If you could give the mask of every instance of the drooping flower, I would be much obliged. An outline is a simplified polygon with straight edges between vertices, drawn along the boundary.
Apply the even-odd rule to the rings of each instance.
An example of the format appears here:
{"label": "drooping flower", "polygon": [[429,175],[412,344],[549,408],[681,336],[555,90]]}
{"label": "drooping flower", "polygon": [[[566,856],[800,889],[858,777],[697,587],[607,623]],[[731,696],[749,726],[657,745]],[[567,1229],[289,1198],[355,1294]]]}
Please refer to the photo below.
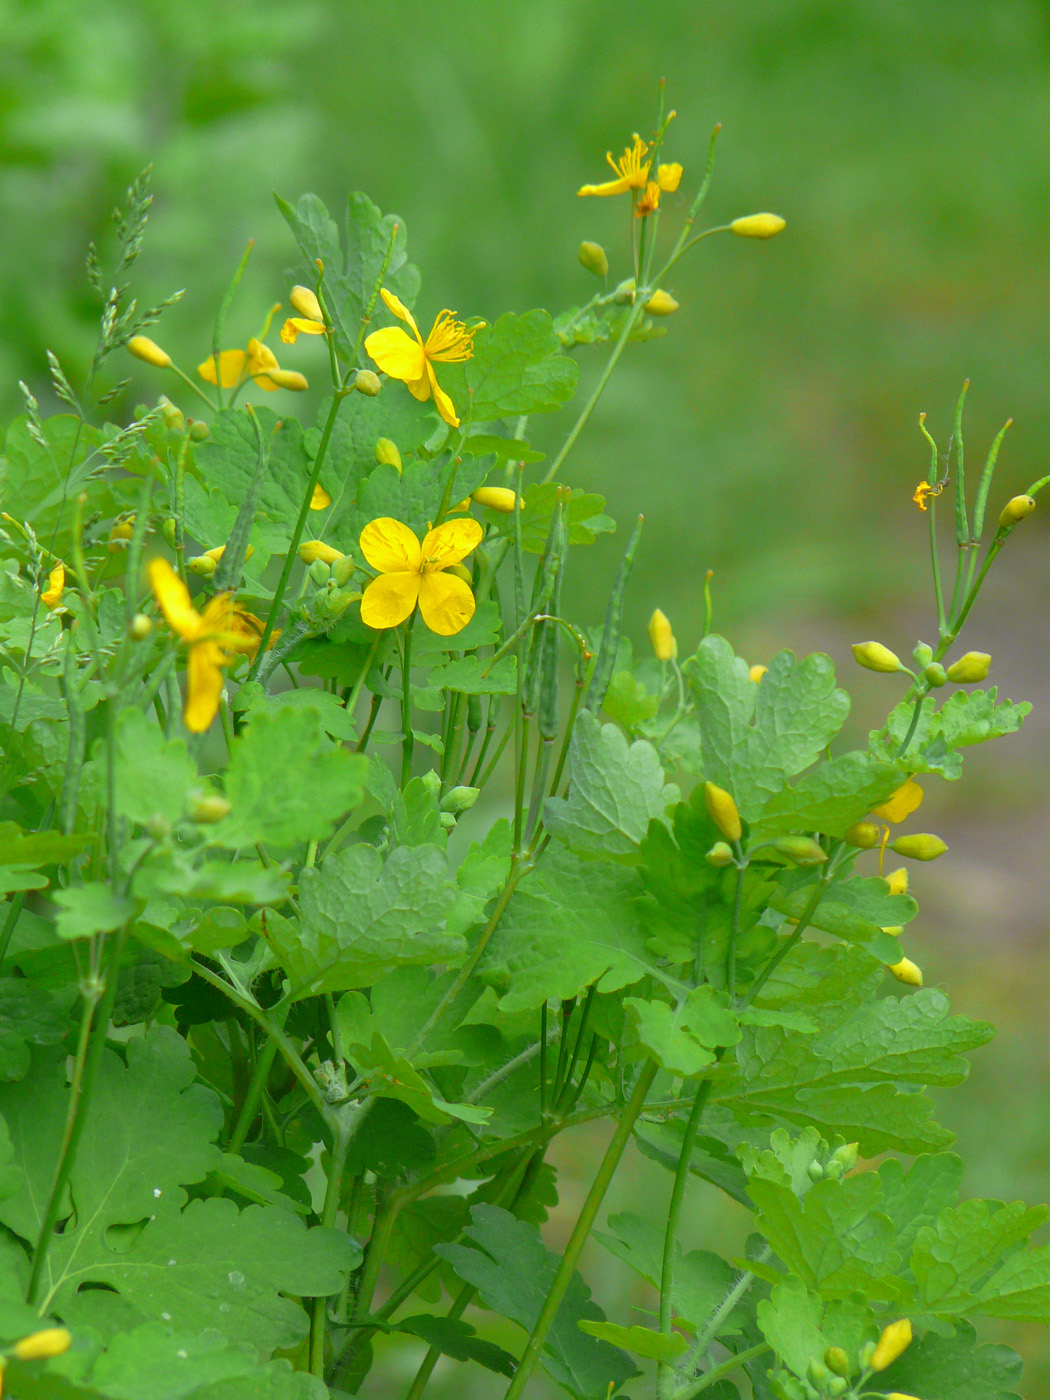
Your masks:
{"label": "drooping flower", "polygon": [[484,533],[481,524],[472,518],[447,521],[428,532],[421,543],[411,528],[393,518],[385,517],[371,521],[361,533],[360,546],[365,559],[380,575],[366,587],[361,604],[362,621],[376,629],[394,628],[411,616],[418,602],[425,626],[441,636],[451,636],[463,630],[475,612],[475,600],[469,584],[449,571],[479,544]]}
{"label": "drooping flower", "polygon": [[939,496],[944,488],[945,482],[931,485],[928,481],[924,480],[919,483],[912,497],[913,501],[924,513],[927,509],[927,500]]}
{"label": "drooping flower", "polygon": [[41,600],[48,609],[53,610],[58,609],[65,585],[65,572],[63,563],[60,561],[50,572],[48,578],[48,588],[41,593]]}
{"label": "drooping flower", "polygon": [[214,355],[198,366],[198,373],[209,384],[218,384],[223,388],[238,388],[249,376],[260,387],[270,393],[281,388],[300,390],[308,388],[306,378],[296,371],[281,370],[273,350],[254,337],[249,340],[247,350],[226,350],[219,353],[217,369]]}
{"label": "drooping flower", "polygon": [[280,337],[283,343],[294,344],[299,334],[322,335],[326,333],[328,328],[325,323],[322,309],[314,291],[304,286],[298,285],[293,288],[289,299],[293,308],[299,314],[286,320],[281,328]]}
{"label": "drooping flower", "polygon": [[187,588],[165,559],[157,558],[151,561],[148,568],[150,587],[170,627],[188,647],[187,681],[184,721],[190,732],[201,733],[209,727],[217,712],[223,684],[223,668],[229,664],[234,640],[234,612],[231,593],[216,594],[199,614],[193,606]]}
{"label": "drooping flower", "polygon": [[398,327],[388,327],[372,333],[365,339],[364,348],[381,370],[393,378],[404,382],[414,397],[421,402],[432,397],[442,419],[451,427],[458,427],[460,422],[451,398],[439,387],[432,362],[463,362],[473,357],[473,335],[484,323],[468,329],[450,310],[441,310],[425,342],[411,313],[398,297],[383,288],[381,294],[388,309],[411,328],[411,336]]}
{"label": "drooping flower", "polygon": [[[636,132],[632,138],[633,145],[626,147],[620,160],[614,160],[611,152],[607,152],[606,159],[618,178],[603,183],[585,185],[578,190],[578,196],[608,196],[637,190],[646,191],[643,199],[647,198],[651,162],[645,159],[650,147]],[[682,166],[677,163],[659,165],[657,172],[654,207],[655,209],[660,191],[670,193],[677,190],[682,174]]]}

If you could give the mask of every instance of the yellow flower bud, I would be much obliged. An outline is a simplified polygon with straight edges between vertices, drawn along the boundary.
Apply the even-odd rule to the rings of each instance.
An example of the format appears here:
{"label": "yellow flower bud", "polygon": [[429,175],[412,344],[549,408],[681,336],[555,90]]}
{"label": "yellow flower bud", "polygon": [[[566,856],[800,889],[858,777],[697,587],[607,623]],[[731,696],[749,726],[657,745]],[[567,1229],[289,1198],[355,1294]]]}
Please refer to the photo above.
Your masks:
{"label": "yellow flower bud", "polygon": [[872,641],[854,644],[852,648],[855,659],[861,666],[876,672],[892,673],[902,670],[902,665],[897,655],[880,643]]}
{"label": "yellow flower bud", "polygon": [[304,375],[298,371],[276,368],[266,370],[267,377],[280,388],[298,392],[309,389],[308,381]]}
{"label": "yellow flower bud", "polygon": [[580,245],[578,252],[578,259],[582,266],[597,277],[604,278],[608,275],[609,265],[607,256],[603,248],[598,243],[584,240]]}
{"label": "yellow flower bud", "polygon": [[204,578],[212,577],[217,569],[217,561],[207,554],[188,559],[186,566],[188,571],[196,576]]}
{"label": "yellow flower bud", "polygon": [[704,782],[704,799],[707,812],[722,835],[730,842],[738,842],[742,834],[742,825],[738,810],[734,800],[728,792],[712,782]]}
{"label": "yellow flower bud", "polygon": [[901,1392],[889,1392],[885,1400],[918,1400],[918,1398]]}
{"label": "yellow flower bud", "polygon": [[309,509],[314,510],[322,510],[331,505],[332,498],[328,492],[318,483],[314,487]]}
{"label": "yellow flower bud", "polygon": [[215,824],[223,820],[232,811],[232,805],[227,799],[217,794],[207,794],[200,797],[190,806],[190,819],[199,824]]}
{"label": "yellow flower bud", "polygon": [[705,854],[705,862],[716,868],[723,868],[732,863],[734,856],[731,847],[725,842],[720,841],[715,843]]}
{"label": "yellow flower bud", "polygon": [[774,237],[784,229],[786,220],[779,216],[765,212],[734,219],[730,225],[731,231],[738,236],[752,238],[767,239]]}
{"label": "yellow flower bud", "polygon": [[882,1371],[891,1365],[909,1346],[913,1337],[911,1325],[909,1319],[902,1319],[887,1326],[882,1332],[870,1362],[871,1369]]}
{"label": "yellow flower bud", "polygon": [[885,822],[896,823],[902,822],[920,806],[924,795],[921,786],[912,778],[908,778],[905,783],[892,794],[884,803],[872,808],[873,815]]}
{"label": "yellow flower bud", "polygon": [[460,501],[449,506],[448,513],[457,513],[464,512],[470,509],[471,503],[471,498],[467,497]]}
{"label": "yellow flower bud", "polygon": [[379,394],[382,387],[382,383],[378,375],[373,371],[365,369],[358,371],[354,385],[355,389],[369,397],[373,397]]}
{"label": "yellow flower bud", "polygon": [[958,684],[968,684],[983,681],[989,673],[991,662],[991,654],[974,651],[970,651],[960,658],[947,668],[946,676],[949,681]]}
{"label": "yellow flower bud", "polygon": [[655,656],[660,662],[666,662],[677,657],[677,642],[675,638],[669,621],[665,614],[659,608],[652,613],[648,626],[648,633]]}
{"label": "yellow flower bud", "polygon": [[756,684],[760,682],[762,678],[767,672],[768,668],[760,664],[754,664],[749,669],[749,679]]}
{"label": "yellow flower bud", "polygon": [[918,988],[923,987],[923,974],[918,965],[908,958],[903,958],[899,963],[890,966],[889,970],[897,980],[904,984]]}
{"label": "yellow flower bud", "polygon": [[1036,508],[1036,503],[1033,498],[1027,495],[1017,495],[1007,502],[1000,515],[999,520],[1000,527],[1009,528],[1030,515]]}
{"label": "yellow flower bud", "polygon": [[503,487],[484,486],[478,488],[471,493],[472,499],[478,504],[501,513],[513,513],[515,509],[520,509],[521,501],[517,495],[512,489]]}
{"label": "yellow flower bud", "polygon": [[108,553],[117,553],[124,549],[126,542],[132,539],[134,531],[135,516],[115,523],[109,533],[107,547]]}
{"label": "yellow flower bud", "polygon": [[315,294],[310,288],[301,285],[297,285],[292,288],[289,298],[290,304],[299,315],[307,319],[323,323],[324,317],[320,304]]}
{"label": "yellow flower bud", "polygon": [[657,289],[645,304],[643,309],[652,316],[662,317],[671,315],[679,309],[679,304],[673,296],[661,289]]}
{"label": "yellow flower bud", "polygon": [[127,343],[127,349],[135,357],[155,367],[166,368],[172,364],[171,356],[160,347],[152,340],[145,336],[135,335]]}
{"label": "yellow flower bud", "polygon": [[907,893],[908,887],[908,873],[906,867],[902,867],[885,877],[890,895],[901,895]]}
{"label": "yellow flower bud", "polygon": [[128,636],[135,641],[143,641],[150,635],[153,625],[151,619],[143,613],[137,613],[128,625]]}
{"label": "yellow flower bud", "polygon": [[850,1359],[844,1349],[838,1346],[828,1347],[824,1354],[824,1362],[828,1369],[838,1376],[848,1378],[851,1373]]}
{"label": "yellow flower bud", "polygon": [[[217,565],[223,556],[226,546],[222,545],[211,548],[205,551],[203,556],[212,559]],[[254,553],[254,546],[250,544],[246,547],[245,559],[247,560],[251,558]]]}
{"label": "yellow flower bud", "polygon": [[865,821],[859,821],[848,828],[843,838],[847,843],[862,849],[871,849],[879,842],[880,830],[876,823]]}
{"label": "yellow flower bud", "polygon": [[31,1360],[52,1358],[63,1354],[69,1349],[72,1339],[70,1332],[65,1327],[51,1327],[35,1332],[15,1343],[12,1349],[12,1354],[20,1360]]}
{"label": "yellow flower bud", "polygon": [[901,836],[890,844],[890,849],[903,857],[925,861],[932,861],[946,852],[948,848],[945,842],[938,836],[925,833]]}
{"label": "yellow flower bud", "polygon": [[299,557],[305,564],[310,565],[319,559],[329,565],[333,564],[344,557],[343,553],[324,542],[317,540],[303,542],[299,545],[298,552]]}
{"label": "yellow flower bud", "polygon": [[393,466],[400,474],[402,470],[402,459],[399,450],[393,441],[382,436],[376,441],[374,454],[377,464]]}

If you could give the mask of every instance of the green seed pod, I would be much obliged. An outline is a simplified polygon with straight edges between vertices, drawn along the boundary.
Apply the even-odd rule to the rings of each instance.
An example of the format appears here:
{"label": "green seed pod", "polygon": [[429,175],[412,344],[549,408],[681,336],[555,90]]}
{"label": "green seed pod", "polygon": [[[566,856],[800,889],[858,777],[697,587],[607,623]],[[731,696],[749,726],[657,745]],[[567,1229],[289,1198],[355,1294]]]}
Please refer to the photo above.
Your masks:
{"label": "green seed pod", "polygon": [[923,674],[928,686],[932,688],[938,688],[947,683],[948,676],[942,664],[934,662],[925,666]]}
{"label": "green seed pod", "polygon": [[946,676],[948,681],[958,684],[968,684],[983,681],[989,673],[991,662],[990,654],[974,651],[970,651],[960,658],[947,668]]}
{"label": "green seed pod", "polygon": [[890,843],[890,847],[895,853],[908,858],[925,861],[932,861],[945,853],[948,849],[947,845],[940,837],[933,834],[923,833],[902,836]]}
{"label": "green seed pod", "polygon": [[187,570],[198,577],[209,578],[215,574],[218,566],[216,560],[206,554],[192,558],[187,561]]}
{"label": "green seed pod", "polygon": [[399,450],[394,442],[388,438],[381,437],[376,441],[374,453],[377,464],[393,466],[400,475],[402,471],[402,459]]}
{"label": "green seed pod", "polygon": [[189,813],[191,820],[199,824],[215,824],[221,821],[229,814],[232,809],[230,802],[225,798],[217,794],[207,794],[197,798],[191,805]]}
{"label": "green seed pod", "polygon": [[853,645],[852,649],[856,661],[865,668],[876,672],[893,673],[902,670],[902,665],[897,655],[880,643],[873,641],[869,641]]}
{"label": "green seed pod", "polygon": [[482,725],[482,709],[481,696],[477,694],[469,694],[468,698],[466,722],[468,733],[473,736],[479,731]]}
{"label": "green seed pod", "polygon": [[328,583],[331,576],[330,566],[321,558],[316,558],[309,566],[307,571],[312,581],[319,587],[323,587]]}
{"label": "green seed pod", "polygon": [[1012,498],[1004,507],[999,518],[999,524],[1001,528],[1010,528],[1031,514],[1036,508],[1036,501],[1029,495],[1019,495]]}
{"label": "green seed pod", "polygon": [[876,823],[860,821],[848,828],[843,837],[846,842],[861,849],[871,849],[879,842],[880,830]]}
{"label": "green seed pod", "polygon": [[824,1354],[824,1361],[829,1370],[837,1376],[848,1378],[851,1373],[849,1357],[843,1348],[836,1346],[828,1347]]}
{"label": "green seed pod", "polygon": [[135,641],[144,641],[150,634],[153,627],[152,620],[144,614],[136,613],[128,625],[128,636]]}
{"label": "green seed pod", "polygon": [[366,369],[358,371],[354,385],[355,389],[365,395],[371,397],[377,396],[382,388],[382,383],[378,375],[373,371]]}
{"label": "green seed pod", "polygon": [[738,842],[742,834],[742,824],[735,801],[727,791],[711,782],[704,782],[704,799],[706,810],[723,837],[729,842]]}
{"label": "green seed pod", "polygon": [[201,420],[192,420],[189,424],[189,434],[191,439],[195,441],[201,441],[207,438],[210,434],[210,430],[209,425]]}
{"label": "green seed pod", "polygon": [[609,265],[607,256],[601,245],[595,242],[584,240],[580,245],[578,252],[578,258],[581,265],[588,271],[600,278],[608,277]]}
{"label": "green seed pod", "polygon": [[356,570],[356,566],[352,557],[348,555],[344,556],[331,565],[331,577],[339,587],[345,587]]}
{"label": "green seed pod", "polygon": [[440,805],[440,810],[458,816],[473,807],[480,793],[480,789],[468,786],[456,786],[449,790],[441,800]]}
{"label": "green seed pod", "polygon": [[734,853],[728,844],[720,841],[715,843],[705,854],[705,861],[713,867],[720,868],[730,865],[734,859]]}
{"label": "green seed pod", "polygon": [[786,856],[796,864],[802,866],[813,866],[826,862],[828,858],[827,852],[813,838],[803,835],[786,835],[776,839],[773,843],[773,849]]}
{"label": "green seed pod", "polygon": [[177,521],[170,517],[164,520],[162,527],[162,536],[171,548],[175,548],[177,535]]}

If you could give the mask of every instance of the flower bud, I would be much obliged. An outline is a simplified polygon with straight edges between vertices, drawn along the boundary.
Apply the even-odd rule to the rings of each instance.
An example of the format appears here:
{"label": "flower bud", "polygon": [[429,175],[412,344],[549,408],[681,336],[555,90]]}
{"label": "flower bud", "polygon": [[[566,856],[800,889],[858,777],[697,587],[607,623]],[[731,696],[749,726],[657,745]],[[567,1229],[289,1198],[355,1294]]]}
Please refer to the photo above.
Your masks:
{"label": "flower bud", "polygon": [[128,626],[128,636],[135,641],[143,641],[150,635],[153,625],[149,617],[141,613],[136,613]]}
{"label": "flower bud", "polygon": [[906,867],[901,867],[885,878],[890,895],[899,895],[907,893],[908,887],[908,873]]}
{"label": "flower bud", "polygon": [[1019,495],[1012,498],[1004,507],[999,518],[999,525],[1003,528],[1010,528],[1031,514],[1036,508],[1036,503],[1032,497],[1027,495]]}
{"label": "flower bud", "polygon": [[583,267],[597,277],[604,278],[608,275],[609,265],[607,256],[601,245],[595,242],[584,240],[580,245],[578,252],[578,259]]}
{"label": "flower bud", "polygon": [[809,1362],[807,1369],[807,1377],[810,1382],[818,1387],[822,1387],[828,1379],[828,1371],[825,1365],[821,1361],[814,1359]]}
{"label": "flower bud", "polygon": [[166,397],[161,395],[158,404],[162,419],[166,427],[170,430],[182,433],[186,431],[186,420],[183,412]]}
{"label": "flower bud", "polygon": [[947,668],[946,676],[949,681],[958,684],[969,684],[983,681],[989,673],[991,661],[990,654],[974,651],[970,651],[960,658]]}
{"label": "flower bud", "polygon": [[799,834],[790,834],[779,837],[772,842],[773,849],[788,857],[794,864],[805,867],[820,865],[828,860],[827,852],[811,837]]}
{"label": "flower bud", "polygon": [[303,541],[298,548],[298,556],[306,565],[312,565],[315,561],[320,560],[327,564],[333,564],[344,557],[343,553],[320,540]]}
{"label": "flower bud", "polygon": [[447,831],[451,831],[455,829],[457,823],[457,819],[455,815],[449,812],[440,811],[438,815],[440,824],[443,830]]}
{"label": "flower bud", "polygon": [[872,641],[854,644],[852,648],[855,659],[861,666],[876,672],[893,673],[902,670],[901,663],[897,655],[880,643]]}
{"label": "flower bud", "polygon": [[331,576],[330,565],[320,558],[316,558],[308,567],[308,573],[311,579],[317,586],[322,587],[328,583]]}
{"label": "flower bud", "polygon": [[869,1368],[871,1359],[876,1349],[876,1343],[869,1340],[863,1344],[858,1353],[858,1358],[861,1369],[865,1370]]}
{"label": "flower bud", "polygon": [[[213,560],[218,564],[222,559],[226,546],[224,545],[216,546],[204,551],[204,555]],[[245,561],[249,560],[255,552],[253,545],[247,544],[245,552]]]}
{"label": "flower bud", "polygon": [[764,212],[738,218],[731,222],[730,228],[733,233],[742,237],[765,239],[773,238],[784,229],[786,221],[782,217]]}
{"label": "flower bud", "polygon": [[942,663],[934,662],[926,666],[922,672],[929,688],[939,688],[946,684],[948,676]]}
{"label": "flower bud", "polygon": [[716,868],[724,868],[733,862],[734,854],[730,846],[726,843],[721,841],[715,843],[705,854],[705,862]]}
{"label": "flower bud", "polygon": [[369,397],[373,397],[379,394],[382,387],[382,383],[379,377],[374,371],[364,369],[358,371],[354,385],[355,389]]}
{"label": "flower bud", "polygon": [[15,1343],[11,1350],[14,1356],[20,1360],[48,1359],[61,1355],[69,1349],[72,1339],[70,1332],[65,1327],[51,1327],[35,1332]]}
{"label": "flower bud", "polygon": [[879,842],[880,830],[876,823],[865,821],[861,821],[854,824],[845,831],[843,839],[849,844],[864,849],[871,849]]}
{"label": "flower bud", "polygon": [[188,571],[196,576],[204,578],[212,577],[217,569],[217,561],[206,553],[189,559],[186,566]]}
{"label": "flower bud", "polygon": [[742,833],[742,824],[735,801],[727,791],[711,782],[704,782],[704,799],[707,812],[722,835],[727,841],[736,842],[740,840]]}
{"label": "flower bud", "polygon": [[650,316],[663,317],[671,315],[679,309],[679,304],[675,298],[662,289],[657,289],[645,304],[644,309]]}
{"label": "flower bud", "polygon": [[515,491],[509,488],[494,486],[482,486],[471,492],[471,498],[478,504],[501,513],[511,514],[517,509],[521,509],[521,502]]}
{"label": "flower bud", "polygon": [[889,1392],[885,1400],[918,1400],[918,1398],[901,1392]]}
{"label": "flower bud", "polygon": [[174,518],[169,517],[164,520],[162,527],[162,535],[164,539],[173,549],[176,545],[177,533],[177,523]]}
{"label": "flower bud", "polygon": [[926,643],[920,642],[915,647],[912,654],[915,661],[920,667],[924,667],[931,663],[933,659],[933,649]]}
{"label": "flower bud", "polygon": [[474,806],[480,793],[480,789],[468,786],[455,786],[440,801],[440,811],[450,813],[457,817]]}
{"label": "flower bud", "polygon": [[356,568],[353,558],[345,554],[331,566],[331,577],[340,589],[348,583]]}
{"label": "flower bud", "polygon": [[309,386],[307,379],[303,374],[297,371],[278,368],[273,368],[266,371],[267,377],[280,388],[297,392],[307,390]]}
{"label": "flower bud", "polygon": [[355,598],[360,596],[341,591],[330,581],[327,587],[319,591],[315,597],[313,607],[316,617],[327,623],[332,623],[340,618]]}
{"label": "flower bud", "polygon": [[137,335],[130,338],[127,344],[128,351],[137,358],[157,368],[168,368],[172,363],[171,356],[160,347],[152,340],[142,335]]}
{"label": "flower bud", "polygon": [[759,664],[754,664],[749,669],[749,679],[756,684],[759,683],[768,670],[766,666]]}
{"label": "flower bud", "polygon": [[648,633],[656,659],[664,663],[677,657],[677,643],[669,621],[665,614],[659,608],[652,613],[648,626]]}
{"label": "flower bud", "polygon": [[145,829],[147,834],[152,840],[160,842],[166,840],[171,833],[171,823],[163,814],[155,813],[145,822]]}
{"label": "flower bud", "polygon": [[833,1346],[826,1349],[824,1356],[824,1361],[829,1370],[838,1376],[848,1378],[851,1372],[849,1357],[843,1348],[837,1346]]}
{"label": "flower bud", "polygon": [[320,304],[314,292],[309,288],[301,285],[297,285],[292,288],[289,298],[292,308],[303,318],[323,323],[324,317]]}
{"label": "flower bud", "polygon": [[890,844],[890,849],[896,853],[907,858],[925,861],[931,861],[944,854],[948,849],[946,844],[939,836],[925,833],[900,836]]}
{"label": "flower bud", "polygon": [[888,969],[898,981],[904,984],[918,988],[923,987],[923,975],[919,966],[908,958],[903,958],[900,962],[890,965]]}
{"label": "flower bud", "polygon": [[823,1166],[817,1161],[813,1160],[808,1164],[807,1173],[811,1180],[815,1182],[823,1179],[825,1174]]}
{"label": "flower bud", "polygon": [[376,463],[382,465],[389,465],[395,468],[400,475],[402,468],[402,459],[399,450],[393,441],[382,436],[376,441],[374,453]]}
{"label": "flower bud", "polygon": [[210,430],[209,425],[201,420],[193,420],[189,426],[189,434],[192,440],[197,441],[202,441],[210,435]]}
{"label": "flower bud", "polygon": [[828,1397],[832,1397],[832,1400],[837,1400],[846,1393],[849,1388],[847,1380],[841,1377],[834,1376],[826,1383],[825,1392]]}
{"label": "flower bud", "polygon": [[891,1365],[910,1345],[913,1335],[909,1319],[902,1319],[884,1328],[870,1360],[871,1369],[882,1371]]}
{"label": "flower bud", "polygon": [[613,295],[614,300],[618,305],[633,304],[636,292],[636,279],[632,277],[621,281],[615,289]]}
{"label": "flower bud", "polygon": [[859,1154],[859,1142],[851,1142],[839,1146],[832,1155],[831,1160],[840,1164],[845,1172],[852,1171],[856,1165]]}
{"label": "flower bud", "polygon": [[229,814],[232,809],[230,802],[224,797],[217,794],[207,794],[199,797],[191,803],[189,815],[192,821],[199,824],[215,824],[221,821]]}

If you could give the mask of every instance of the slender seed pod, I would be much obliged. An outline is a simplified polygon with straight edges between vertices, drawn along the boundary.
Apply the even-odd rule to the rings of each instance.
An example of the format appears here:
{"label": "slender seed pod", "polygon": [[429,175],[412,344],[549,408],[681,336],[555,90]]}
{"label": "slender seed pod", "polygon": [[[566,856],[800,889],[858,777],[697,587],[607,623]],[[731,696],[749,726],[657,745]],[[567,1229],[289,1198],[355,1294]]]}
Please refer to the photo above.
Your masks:
{"label": "slender seed pod", "polygon": [[584,240],[580,245],[578,252],[578,258],[581,265],[594,275],[600,278],[604,278],[608,275],[609,267],[607,255],[601,245],[592,241]]}
{"label": "slender seed pod", "polygon": [[870,1361],[871,1368],[877,1371],[882,1371],[888,1367],[903,1354],[914,1338],[910,1321],[905,1318],[890,1324],[883,1330]]}
{"label": "slender seed pod", "polygon": [[135,335],[127,343],[127,349],[135,357],[157,368],[168,368],[172,363],[171,356],[152,340],[146,336]]}
{"label": "slender seed pod", "polygon": [[763,239],[769,239],[780,233],[786,225],[786,221],[781,217],[770,213],[765,212],[747,216],[739,217],[730,223],[730,229],[736,236]]}
{"label": "slender seed pod", "polygon": [[902,665],[896,654],[880,643],[873,641],[868,641],[863,643],[853,644],[852,650],[856,661],[865,668],[876,672],[893,673],[902,670]]}
{"label": "slender seed pod", "polygon": [[482,713],[481,696],[476,694],[469,694],[468,698],[466,722],[468,733],[473,736],[478,732],[482,724]]}
{"label": "slender seed pod", "polygon": [[849,844],[862,849],[871,849],[878,844],[880,833],[878,825],[872,822],[863,821],[852,824],[843,834],[843,839]]}
{"label": "slender seed pod", "polygon": [[1004,507],[999,518],[999,527],[1004,528],[1010,528],[1034,512],[1036,508],[1036,501],[1029,495],[1019,495],[1012,498]]}
{"label": "slender seed pod", "polygon": [[617,575],[607,608],[599,651],[594,671],[583,702],[583,708],[596,713],[601,707],[612,676],[619,643],[624,595],[640,537],[644,517],[639,516],[629,541]]}
{"label": "slender seed pod", "polygon": [[899,855],[912,859],[931,861],[944,854],[948,849],[946,843],[939,837],[933,834],[923,833],[901,836],[891,843],[889,848]]}
{"label": "slender seed pod", "polygon": [[704,801],[707,812],[722,835],[730,842],[738,842],[742,835],[742,824],[736,804],[730,792],[709,781],[704,783]]}
{"label": "slender seed pod", "polygon": [[946,675],[947,680],[956,684],[969,684],[983,681],[989,673],[991,664],[991,654],[972,651],[964,655],[947,668]]}

